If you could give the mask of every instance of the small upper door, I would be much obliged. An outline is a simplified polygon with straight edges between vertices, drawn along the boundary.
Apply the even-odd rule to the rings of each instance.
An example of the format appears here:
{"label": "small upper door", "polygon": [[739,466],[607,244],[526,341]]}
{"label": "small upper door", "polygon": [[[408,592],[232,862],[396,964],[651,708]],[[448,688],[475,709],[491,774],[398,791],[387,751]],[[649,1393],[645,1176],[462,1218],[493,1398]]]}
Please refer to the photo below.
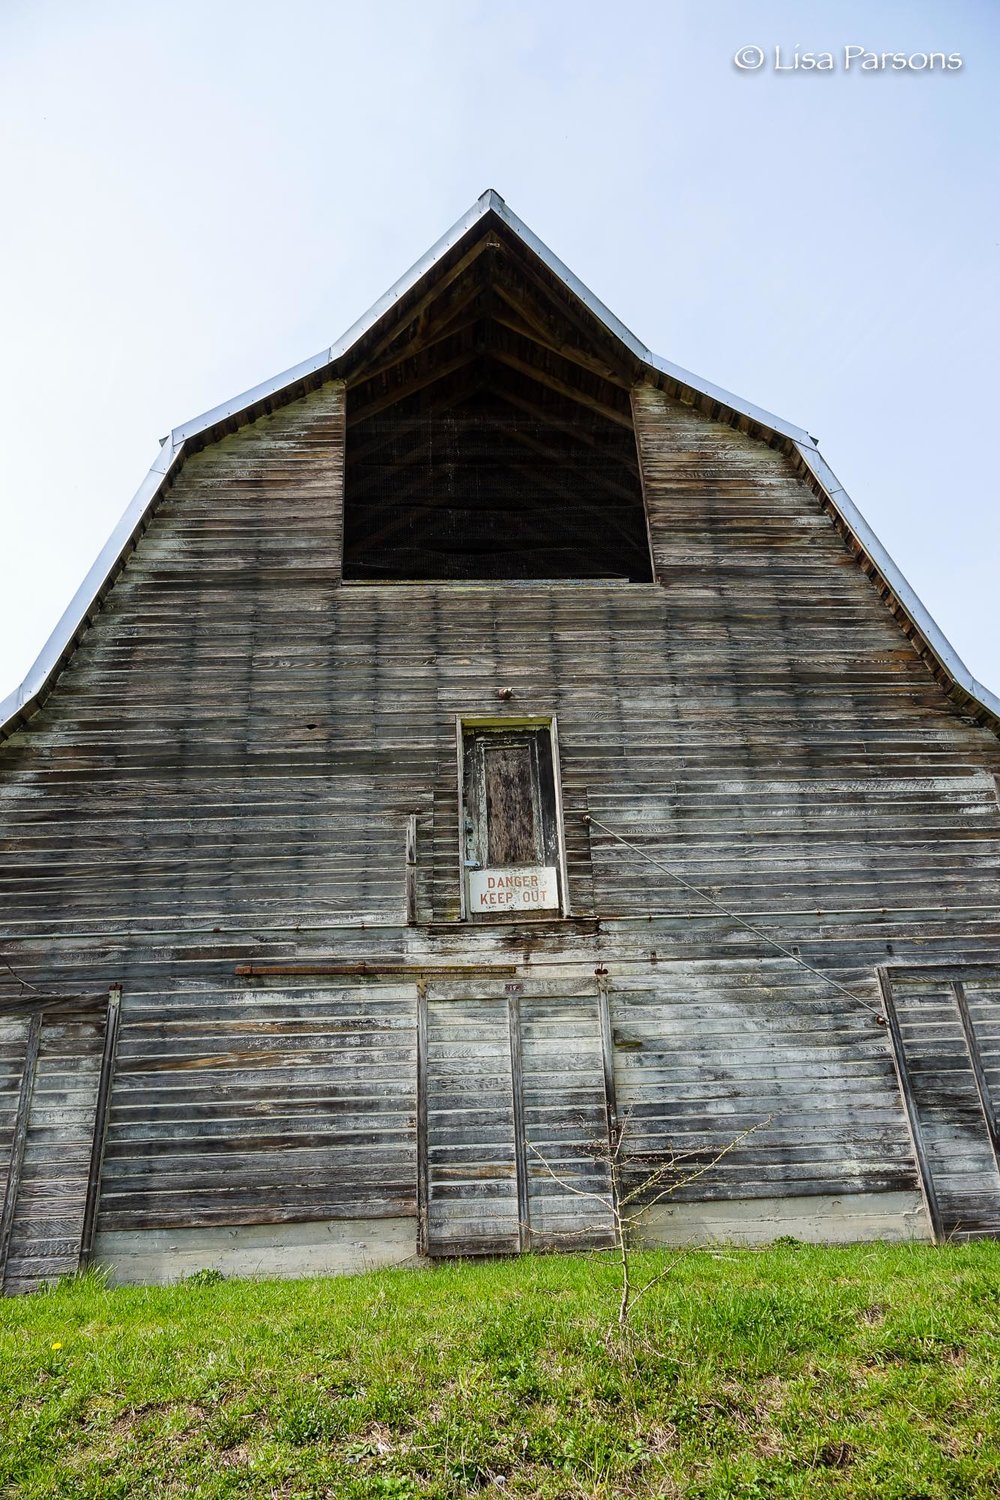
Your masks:
{"label": "small upper door", "polygon": [[510,726],[463,726],[462,744],[463,858],[466,910],[471,917],[481,919],[559,912],[563,904],[559,830],[559,802],[551,724]]}

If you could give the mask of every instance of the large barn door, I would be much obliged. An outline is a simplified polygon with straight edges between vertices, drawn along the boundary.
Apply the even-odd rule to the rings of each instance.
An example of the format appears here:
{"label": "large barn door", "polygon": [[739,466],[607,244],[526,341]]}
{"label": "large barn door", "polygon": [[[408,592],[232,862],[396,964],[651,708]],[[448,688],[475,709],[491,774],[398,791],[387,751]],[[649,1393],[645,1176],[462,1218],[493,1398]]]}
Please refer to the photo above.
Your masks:
{"label": "large barn door", "polygon": [[883,971],[883,988],[902,1092],[908,1113],[932,1226],[938,1239],[1000,1236],[1000,970],[970,966],[951,970]]}
{"label": "large barn door", "polygon": [[421,1191],[422,1247],[431,1256],[515,1253],[521,1249],[584,1248],[612,1243],[605,1058],[599,999],[594,982],[522,981],[507,984],[487,979],[477,983],[433,983],[421,988]]}
{"label": "large barn door", "polygon": [[0,1037],[10,1042],[10,1064],[0,1074],[0,1181],[0,1293],[22,1293],[78,1269],[91,1249],[103,1144],[104,1127],[118,1016],[118,993],[113,990],[111,1000],[36,1011],[31,1017],[0,1017]]}

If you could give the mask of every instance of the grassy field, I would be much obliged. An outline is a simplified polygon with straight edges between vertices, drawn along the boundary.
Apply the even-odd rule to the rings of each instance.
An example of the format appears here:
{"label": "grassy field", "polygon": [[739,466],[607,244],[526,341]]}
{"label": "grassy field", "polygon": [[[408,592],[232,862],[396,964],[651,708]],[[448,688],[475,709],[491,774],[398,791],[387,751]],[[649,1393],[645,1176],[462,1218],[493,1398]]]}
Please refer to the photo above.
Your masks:
{"label": "grassy field", "polygon": [[[685,1255],[638,1309],[628,1338],[609,1335],[617,1302],[614,1267],[600,1258],[535,1258],[300,1282],[217,1282],[203,1275],[173,1288],[107,1290],[87,1276],[46,1293],[0,1303],[0,1494],[6,1497],[319,1496],[454,1500],[463,1496],[614,1496],[769,1497],[800,1496],[965,1497],[1000,1496],[1000,1244],[960,1247],[868,1246],[823,1250],[799,1245]],[[662,1258],[644,1254],[637,1270],[649,1275]]]}

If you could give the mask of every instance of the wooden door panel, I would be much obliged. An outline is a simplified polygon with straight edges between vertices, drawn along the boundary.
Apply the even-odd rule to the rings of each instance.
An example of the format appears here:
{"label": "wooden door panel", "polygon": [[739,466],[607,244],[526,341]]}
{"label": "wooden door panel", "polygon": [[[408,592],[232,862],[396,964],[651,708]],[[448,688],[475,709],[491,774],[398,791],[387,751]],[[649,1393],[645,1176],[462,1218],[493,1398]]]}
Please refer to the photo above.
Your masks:
{"label": "wooden door panel", "polygon": [[995,1107],[990,1090],[996,1086],[996,1071],[990,1054],[984,1059],[982,1045],[990,1042],[1000,1009],[1000,986],[991,994],[974,988],[972,1002],[968,1001],[962,968],[949,972],[886,972],[886,1006],[904,1101],[907,1108],[933,1226],[939,1239],[1000,1236],[1000,1169],[998,1165]]}
{"label": "wooden door panel", "polygon": [[585,992],[561,998],[533,997],[521,1002],[519,1009],[529,1248],[570,1250],[612,1245],[614,1240],[609,1159],[609,1134],[602,1029],[598,997]]}
{"label": "wooden door panel", "polygon": [[102,1232],[127,1233],[183,1227],[216,1228],[300,1219],[390,1219],[416,1215],[416,1102],[417,1009],[415,984],[407,978],[332,978],[259,984],[233,995],[226,1008],[194,1009],[199,1025],[181,1010],[165,1024],[149,1003],[123,1035],[102,1194]]}
{"label": "wooden door panel", "polygon": [[584,1248],[613,1242],[608,1161],[608,1121],[603,1033],[595,985],[566,981],[521,982],[507,986],[487,978],[476,985],[429,985],[424,994],[422,1089],[424,1245],[431,1256],[512,1253],[524,1248]]}
{"label": "wooden door panel", "polygon": [[515,1251],[520,1247],[510,1040],[507,999],[489,998],[467,1000],[429,997],[426,1002],[426,1041],[424,1119],[426,1134],[426,1249],[430,1255],[491,1254]]}
{"label": "wooden door panel", "polygon": [[113,1052],[107,1047],[109,1006],[104,1002],[71,1009],[54,1008],[35,1015],[28,1024],[28,1039],[18,1080],[18,1105],[7,1155],[6,1184],[0,1228],[0,1286],[6,1294],[24,1292],[78,1270],[85,1250],[98,1185],[102,1124],[103,1081]]}
{"label": "wooden door panel", "polygon": [[10,1172],[14,1133],[28,1041],[29,1021],[27,1017],[0,1017],[0,1210],[5,1202]]}
{"label": "wooden door panel", "polygon": [[526,743],[483,746],[486,828],[486,863],[490,866],[540,865],[543,861],[543,850],[537,814],[538,792],[533,767],[532,744]]}
{"label": "wooden door panel", "polygon": [[1000,973],[973,976],[962,981],[962,993],[978,1053],[984,1092],[995,1123],[1000,1119]]}

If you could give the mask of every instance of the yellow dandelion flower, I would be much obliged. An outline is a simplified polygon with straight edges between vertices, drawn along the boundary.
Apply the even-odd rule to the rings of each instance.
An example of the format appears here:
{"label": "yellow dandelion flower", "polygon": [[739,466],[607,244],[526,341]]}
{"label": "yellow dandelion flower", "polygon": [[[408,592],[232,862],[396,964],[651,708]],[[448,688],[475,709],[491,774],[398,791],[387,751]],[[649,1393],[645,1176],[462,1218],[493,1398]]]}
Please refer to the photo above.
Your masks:
{"label": "yellow dandelion flower", "polygon": [[62,1342],[54,1342],[50,1345],[52,1350],[60,1350],[63,1346]]}

